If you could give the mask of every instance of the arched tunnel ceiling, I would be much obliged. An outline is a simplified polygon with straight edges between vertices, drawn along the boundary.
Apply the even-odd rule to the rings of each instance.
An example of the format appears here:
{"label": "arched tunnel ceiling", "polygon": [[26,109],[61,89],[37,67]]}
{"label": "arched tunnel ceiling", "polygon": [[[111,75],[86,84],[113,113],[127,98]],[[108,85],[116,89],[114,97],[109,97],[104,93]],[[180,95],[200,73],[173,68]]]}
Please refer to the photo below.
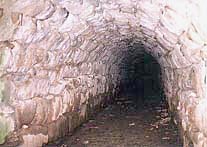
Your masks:
{"label": "arched tunnel ceiling", "polygon": [[[64,120],[67,122],[69,117],[65,114],[72,113],[78,109],[78,116],[79,120],[71,126],[76,126],[85,119],[86,109],[86,105],[91,97],[100,96],[94,100],[94,105],[99,103],[104,100],[99,94],[114,94],[117,89],[120,78],[118,65],[130,47],[134,45],[134,49],[144,48],[149,53],[156,58],[162,69],[165,94],[166,94],[171,111],[175,113],[175,120],[181,125],[181,129],[184,133],[185,143],[192,141],[195,146],[207,145],[207,140],[206,117],[204,113],[206,109],[206,41],[207,35],[206,6],[205,1],[201,0],[197,1],[183,0],[179,1],[165,0],[120,0],[116,1],[102,0],[69,0],[1,0],[0,5],[0,36],[1,58],[1,74],[0,99],[1,103],[0,112],[0,128],[8,128],[1,132],[0,143],[4,143],[6,138],[10,141],[17,134],[22,137],[23,145],[37,146],[45,142],[52,141],[65,134],[59,128]],[[17,137],[17,144],[22,140]],[[35,140],[32,145],[30,140]],[[67,125],[64,129],[68,129]]]}

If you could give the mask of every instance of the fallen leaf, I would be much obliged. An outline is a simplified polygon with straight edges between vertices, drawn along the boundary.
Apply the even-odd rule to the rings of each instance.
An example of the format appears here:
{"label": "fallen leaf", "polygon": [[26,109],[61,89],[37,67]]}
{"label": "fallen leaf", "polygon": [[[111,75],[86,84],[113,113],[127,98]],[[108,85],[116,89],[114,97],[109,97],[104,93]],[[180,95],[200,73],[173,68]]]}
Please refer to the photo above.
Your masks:
{"label": "fallen leaf", "polygon": [[135,126],[135,123],[130,123],[129,126]]}
{"label": "fallen leaf", "polygon": [[88,144],[89,143],[88,139],[87,141],[84,141],[83,144]]}
{"label": "fallen leaf", "polygon": [[154,128],[150,128],[151,132]]}
{"label": "fallen leaf", "polygon": [[169,137],[162,137],[163,140],[169,140],[171,138]]}
{"label": "fallen leaf", "polygon": [[98,129],[100,127],[94,126],[92,126],[88,128],[92,129]]}

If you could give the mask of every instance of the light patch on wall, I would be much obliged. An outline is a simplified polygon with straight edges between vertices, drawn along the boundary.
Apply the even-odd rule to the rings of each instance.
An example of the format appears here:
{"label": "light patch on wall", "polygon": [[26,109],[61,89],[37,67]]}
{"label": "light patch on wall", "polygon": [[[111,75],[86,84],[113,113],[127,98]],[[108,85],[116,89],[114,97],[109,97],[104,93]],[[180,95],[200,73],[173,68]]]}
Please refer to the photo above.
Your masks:
{"label": "light patch on wall", "polygon": [[10,133],[9,132],[13,131],[14,129],[14,122],[12,118],[10,117],[3,116],[3,115],[0,111],[0,144],[3,144],[5,141],[6,136]]}

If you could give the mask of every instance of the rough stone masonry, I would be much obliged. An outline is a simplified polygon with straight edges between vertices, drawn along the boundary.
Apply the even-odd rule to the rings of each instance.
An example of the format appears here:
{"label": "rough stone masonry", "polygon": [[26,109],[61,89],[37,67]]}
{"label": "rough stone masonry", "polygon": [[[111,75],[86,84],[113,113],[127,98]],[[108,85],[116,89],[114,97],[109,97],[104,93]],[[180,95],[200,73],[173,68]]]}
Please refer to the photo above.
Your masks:
{"label": "rough stone masonry", "polygon": [[179,127],[184,142],[183,146],[207,147],[207,87],[206,83],[207,65],[207,4],[205,0],[87,0],[0,0],[0,144],[23,147],[38,147],[45,143],[55,140],[69,133],[82,122],[88,118],[92,112],[100,107],[105,102],[109,101],[116,93],[119,88],[120,78],[119,65],[128,47],[134,45],[142,47],[156,59],[161,67],[164,90],[175,122]]}

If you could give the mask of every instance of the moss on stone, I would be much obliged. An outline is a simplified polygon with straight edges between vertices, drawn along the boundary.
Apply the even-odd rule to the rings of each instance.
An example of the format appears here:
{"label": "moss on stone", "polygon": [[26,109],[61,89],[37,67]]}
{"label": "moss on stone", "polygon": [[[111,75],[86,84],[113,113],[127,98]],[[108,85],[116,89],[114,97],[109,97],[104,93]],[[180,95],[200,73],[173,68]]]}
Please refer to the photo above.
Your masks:
{"label": "moss on stone", "polygon": [[5,98],[4,90],[5,88],[5,84],[1,79],[0,81],[0,102],[3,102]]}
{"label": "moss on stone", "polygon": [[1,51],[0,54],[0,65],[1,65],[3,61],[4,51]]}
{"label": "moss on stone", "polygon": [[[7,42],[2,46],[4,47],[3,50],[0,51],[0,70],[2,70],[3,70],[6,63],[8,62],[9,58],[9,53],[10,55],[9,50],[5,50],[4,48],[11,46],[13,46]],[[0,71],[1,72],[3,71]]]}
{"label": "moss on stone", "polygon": [[[9,99],[7,99],[8,97],[8,93],[9,89],[6,88],[9,88],[5,85],[7,85],[4,80],[5,79],[0,79],[0,102],[2,102]],[[4,66],[7,62],[8,58],[9,60],[8,56],[10,56],[7,54],[9,53],[4,50],[3,50],[1,51],[0,52],[0,75],[4,74],[3,71],[4,70]]]}
{"label": "moss on stone", "polygon": [[3,144],[5,141],[5,139],[9,132],[9,127],[7,123],[6,119],[4,119],[4,118],[0,116],[0,144]]}
{"label": "moss on stone", "polygon": [[0,81],[0,102],[8,102],[9,98],[9,87],[7,86],[6,85],[5,81],[1,80]]}
{"label": "moss on stone", "polygon": [[[0,80],[0,102],[2,102],[4,98],[4,92],[3,92],[5,88],[5,84],[3,80],[1,78]],[[0,52],[0,74],[1,76],[2,65],[3,67],[5,60],[4,62],[5,58],[5,52],[6,51],[2,50]]]}

